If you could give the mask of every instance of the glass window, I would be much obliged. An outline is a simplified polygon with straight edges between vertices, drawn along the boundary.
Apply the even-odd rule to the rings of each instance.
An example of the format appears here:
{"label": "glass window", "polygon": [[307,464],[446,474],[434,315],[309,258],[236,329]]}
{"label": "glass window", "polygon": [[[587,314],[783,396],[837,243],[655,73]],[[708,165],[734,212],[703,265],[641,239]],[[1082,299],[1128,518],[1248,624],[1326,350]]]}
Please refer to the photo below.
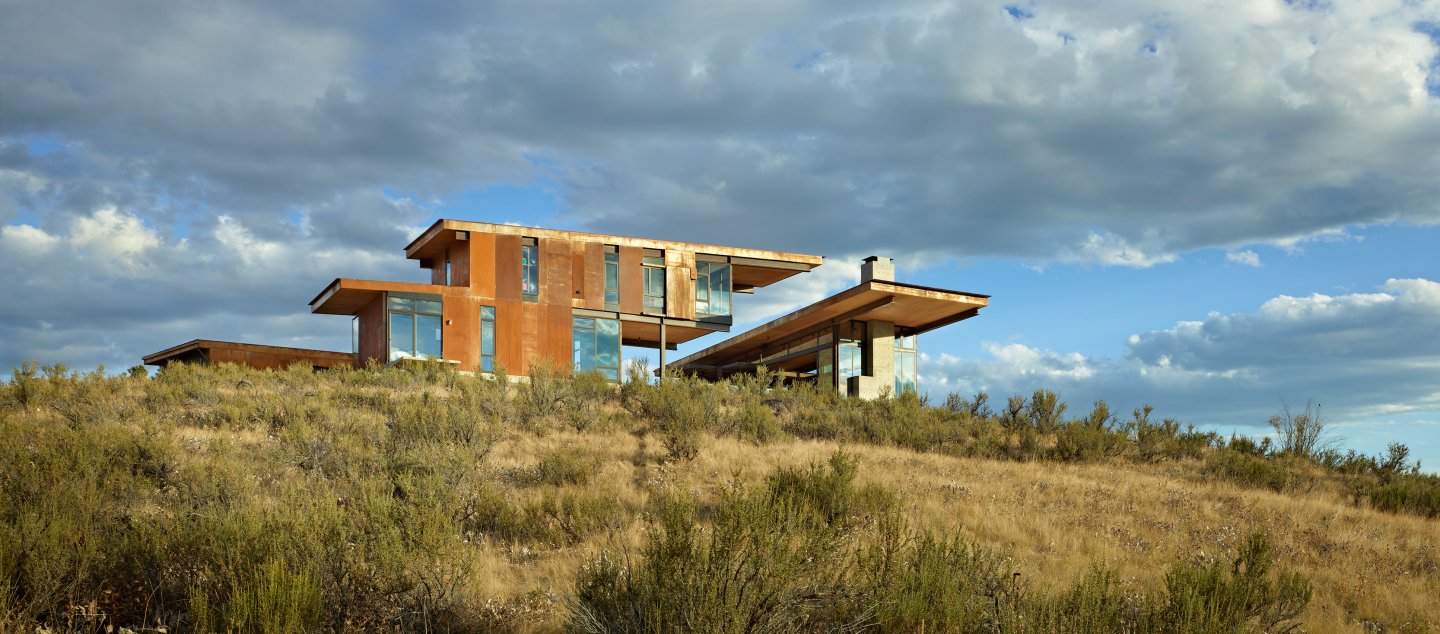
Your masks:
{"label": "glass window", "polygon": [[391,313],[390,318],[391,329],[390,336],[390,360],[395,360],[406,356],[411,357],[415,356],[414,335],[414,315],[402,313]]}
{"label": "glass window", "polygon": [[493,372],[495,365],[495,307],[481,306],[481,372]]}
{"label": "glass window", "polygon": [[576,317],[573,320],[573,356],[574,368],[576,372],[598,371],[610,381],[619,382],[620,358],[620,324],[618,320]]}
{"label": "glass window", "polygon": [[389,309],[389,360],[393,361],[405,357],[424,358],[428,357],[443,358],[442,302],[402,297],[391,295],[387,302]]}
{"label": "glass window", "polygon": [[643,289],[644,301],[643,312],[661,313],[665,312],[665,269],[646,265],[643,269]]}
{"label": "glass window", "polygon": [[730,264],[699,262],[697,266],[696,295],[696,315],[713,315],[726,316],[730,315],[731,295]]}
{"label": "glass window", "polygon": [[865,322],[851,321],[840,324],[838,328],[840,341],[836,349],[836,372],[838,376],[839,391],[841,395],[851,395],[848,391],[848,378],[854,376],[863,376],[865,363],[864,346]]}
{"label": "glass window", "polygon": [[352,354],[359,354],[359,317],[357,316],[352,319]]}
{"label": "glass window", "polygon": [[441,317],[434,315],[416,315],[416,356],[425,358],[432,357],[439,359],[443,358]]}
{"label": "glass window", "polygon": [[389,306],[390,310],[415,311],[415,300],[410,298],[396,297],[393,296],[389,298]]}
{"label": "glass window", "polygon": [[447,254],[447,258],[445,264],[445,269],[444,273],[445,285],[453,285],[452,279],[452,275],[451,262]]}
{"label": "glass window", "polygon": [[607,310],[618,311],[619,300],[618,285],[619,253],[606,252],[604,256],[605,278],[605,289],[604,302]]}
{"label": "glass window", "polygon": [[897,396],[907,391],[913,392],[917,391],[917,367],[916,336],[895,337],[894,361],[895,367],[895,379],[894,392]]}
{"label": "glass window", "polygon": [[522,247],[522,296],[525,301],[538,301],[539,287],[538,258],[538,246],[527,245]]}

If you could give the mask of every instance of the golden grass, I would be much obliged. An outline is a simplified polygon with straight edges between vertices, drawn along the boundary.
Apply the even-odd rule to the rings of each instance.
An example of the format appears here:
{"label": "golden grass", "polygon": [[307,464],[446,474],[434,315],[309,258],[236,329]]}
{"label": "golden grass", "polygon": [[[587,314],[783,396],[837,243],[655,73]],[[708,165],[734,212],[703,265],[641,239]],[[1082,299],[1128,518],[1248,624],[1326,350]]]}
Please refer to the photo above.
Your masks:
{"label": "golden grass", "polygon": [[[1197,463],[1073,465],[1044,462],[1025,463],[951,457],[883,447],[851,445],[844,448],[861,456],[860,482],[875,482],[900,493],[909,518],[919,528],[950,528],[1014,558],[1023,577],[1040,586],[1061,587],[1083,573],[1093,560],[1105,563],[1141,591],[1157,590],[1167,567],[1178,560],[1222,560],[1249,534],[1263,528],[1276,540],[1279,566],[1302,571],[1314,580],[1316,593],[1303,619],[1308,632],[1367,632],[1366,621],[1414,631],[1440,626],[1440,523],[1417,517],[1382,513],[1353,506],[1341,492],[1322,488],[1301,494],[1281,494],[1203,480]],[[546,451],[579,444],[605,457],[602,471],[585,488],[592,492],[613,491],[629,511],[640,511],[657,486],[684,486],[704,502],[738,471],[742,480],[755,484],[776,467],[824,462],[840,445],[828,442],[789,442],[758,446],[728,438],[705,437],[699,457],[685,464],[655,464],[657,441],[646,438],[652,463],[640,469],[633,464],[640,439],[622,431],[600,434],[511,435],[492,453],[492,469],[532,467]],[[504,600],[537,591],[564,592],[585,555],[624,543],[637,543],[642,525],[636,522],[622,535],[602,536],[575,547],[517,556],[513,545],[489,544],[483,551],[484,579],[477,594]],[[531,625],[543,630],[560,626],[556,619],[540,619]]]}

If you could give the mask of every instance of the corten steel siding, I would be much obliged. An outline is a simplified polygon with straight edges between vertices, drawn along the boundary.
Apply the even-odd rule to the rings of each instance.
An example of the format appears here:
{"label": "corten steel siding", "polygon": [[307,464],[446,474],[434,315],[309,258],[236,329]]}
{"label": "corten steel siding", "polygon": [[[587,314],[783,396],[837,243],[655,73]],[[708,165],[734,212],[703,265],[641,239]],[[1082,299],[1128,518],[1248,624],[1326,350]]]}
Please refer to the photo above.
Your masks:
{"label": "corten steel siding", "polygon": [[468,285],[473,296],[485,299],[496,299],[496,264],[497,260],[496,235],[488,233],[479,234],[472,233],[468,242]]}
{"label": "corten steel siding", "polygon": [[587,290],[585,282],[586,268],[586,247],[587,243],[575,241],[571,243],[571,259],[570,263],[571,277],[571,286],[570,301],[572,306],[582,308],[586,307],[585,299]]}
{"label": "corten steel siding", "polygon": [[693,320],[695,316],[694,285],[695,260],[693,252],[677,251],[666,251],[666,316],[681,319]]}
{"label": "corten steel siding", "polygon": [[471,287],[470,272],[470,242],[467,240],[454,242],[449,249],[449,255],[451,263],[451,286],[463,288]]}
{"label": "corten steel siding", "polygon": [[642,248],[620,246],[619,250],[619,278],[620,312],[641,315],[643,306]]}
{"label": "corten steel siding", "polygon": [[444,319],[442,352],[445,359],[459,361],[458,369],[464,371],[474,371],[478,369],[480,355],[479,346],[480,327],[479,318],[480,300],[471,296],[459,294],[447,294],[444,299],[443,314]]}
{"label": "corten steel siding", "polygon": [[327,368],[349,366],[349,359],[340,359],[301,354],[272,353],[230,349],[210,349],[205,351],[211,364],[232,363],[259,369],[283,370],[298,362],[308,362],[315,367]]}
{"label": "corten steel siding", "polygon": [[387,361],[385,322],[385,296],[382,292],[373,300],[362,308],[358,313],[360,330],[359,345],[359,363],[362,368],[372,359],[382,364]]}
{"label": "corten steel siding", "polygon": [[566,367],[572,353],[572,297],[574,293],[572,284],[573,274],[571,269],[573,248],[570,241],[555,239],[540,240],[541,252],[541,318],[542,344],[537,355],[553,364],[557,369]]}
{"label": "corten steel siding", "polygon": [[584,261],[584,307],[593,310],[604,310],[605,279],[604,244],[596,242],[585,243],[586,257]]}

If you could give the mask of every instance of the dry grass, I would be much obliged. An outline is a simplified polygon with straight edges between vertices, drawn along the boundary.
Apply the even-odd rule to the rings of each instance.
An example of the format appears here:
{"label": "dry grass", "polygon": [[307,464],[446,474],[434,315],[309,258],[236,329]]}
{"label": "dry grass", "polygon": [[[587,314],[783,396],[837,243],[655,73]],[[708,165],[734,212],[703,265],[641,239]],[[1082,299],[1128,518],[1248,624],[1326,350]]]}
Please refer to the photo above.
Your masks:
{"label": "dry grass", "polygon": [[[0,438],[11,449],[1,483],[13,488],[43,432],[79,434],[144,448],[165,466],[157,477],[141,458],[123,457],[114,495],[91,535],[126,532],[119,523],[161,525],[226,511],[303,523],[296,501],[317,494],[348,500],[396,473],[397,466],[447,480],[435,495],[493,493],[514,509],[534,508],[564,494],[614,501],[626,521],[578,540],[505,540],[471,532],[442,539],[444,556],[473,570],[449,599],[467,621],[519,632],[560,632],[565,627],[557,598],[572,590],[578,568],[602,549],[637,548],[646,538],[644,517],[661,493],[690,495],[699,506],[713,504],[734,478],[756,486],[778,468],[824,463],[842,445],[829,440],[744,441],[744,433],[699,433],[694,460],[667,460],[667,438],[614,402],[587,404],[603,422],[578,433],[562,416],[539,421],[497,412],[498,435],[462,442],[443,436],[445,404],[476,388],[450,384],[448,378],[403,372],[363,373],[256,372],[225,368],[185,371],[168,380],[82,378],[77,384],[37,378],[19,403],[17,380],[0,392],[0,427],[20,436]],[[1064,462],[960,457],[944,446],[933,452],[855,442],[843,447],[860,458],[859,484],[874,483],[898,494],[909,522],[918,529],[943,529],[1005,554],[1036,591],[1065,588],[1098,561],[1121,576],[1127,592],[1160,591],[1164,572],[1176,563],[1225,561],[1244,538],[1262,529],[1275,541],[1279,567],[1302,571],[1314,581],[1315,595],[1303,617],[1306,632],[1428,631],[1440,626],[1440,520],[1371,511],[1341,479],[1327,478],[1317,466],[1309,487],[1280,493],[1207,478],[1202,460]],[[106,602],[118,580],[81,580],[69,589],[69,612],[31,614],[52,627],[83,629],[90,621],[74,621],[75,609],[98,597],[101,610],[181,622],[177,611]],[[220,578],[198,558],[197,568],[130,571],[123,581],[171,605],[187,600],[160,590]],[[593,474],[581,484],[548,485],[536,473],[546,457],[577,449],[595,460]],[[26,624],[11,618],[14,585],[0,577],[0,631]],[[788,405],[789,420],[804,414],[803,393]],[[99,412],[80,422],[51,404],[62,401],[66,411]],[[0,573],[15,574],[12,553],[3,553]],[[17,517],[29,510],[12,499],[4,507]],[[744,411],[745,403],[726,402],[724,411]],[[111,570],[103,560],[90,569]]]}
{"label": "dry grass", "polygon": [[[900,493],[912,520],[922,527],[951,528],[1013,557],[1023,575],[1038,584],[1061,587],[1083,574],[1092,561],[1102,561],[1143,591],[1156,590],[1160,572],[1178,560],[1210,561],[1231,556],[1239,541],[1261,528],[1275,538],[1281,566],[1303,571],[1315,581],[1316,595],[1305,615],[1305,630],[1312,632],[1374,632],[1380,623],[1391,630],[1424,631],[1425,624],[1440,628],[1440,521],[1356,508],[1342,491],[1319,488],[1306,493],[1282,494],[1203,480],[1198,463],[1076,465],[958,458],[894,448],[852,445],[845,449],[862,457],[860,481],[877,483]],[[497,450],[497,464],[510,468],[532,465],[547,451],[579,442],[607,456],[607,463],[592,488],[614,487],[628,509],[641,510],[657,486],[685,487],[705,503],[738,470],[742,479],[756,484],[774,468],[824,462],[840,445],[829,442],[803,441],[758,446],[728,438],[705,437],[699,457],[692,462],[635,469],[632,462],[639,440],[626,432],[597,435],[511,436]],[[639,537],[639,524],[620,536],[607,536],[523,561],[507,556],[504,546],[490,545],[485,569],[494,573],[481,591],[486,597],[519,596],[535,591],[567,589],[586,553]]]}

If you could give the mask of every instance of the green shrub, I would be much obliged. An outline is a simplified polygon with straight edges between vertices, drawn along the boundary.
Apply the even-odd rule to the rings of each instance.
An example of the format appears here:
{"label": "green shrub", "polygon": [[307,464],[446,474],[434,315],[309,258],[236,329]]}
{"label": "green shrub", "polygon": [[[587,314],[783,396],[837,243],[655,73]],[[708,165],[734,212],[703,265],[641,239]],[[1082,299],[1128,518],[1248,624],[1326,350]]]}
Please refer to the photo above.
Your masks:
{"label": "green shrub", "polygon": [[1250,488],[1265,488],[1278,492],[1282,492],[1308,484],[1309,480],[1302,475],[1293,472],[1288,462],[1280,459],[1266,459],[1253,457],[1233,450],[1226,449],[1213,452],[1207,456],[1202,472],[1209,476],[1231,481]]}
{"label": "green shrub", "polygon": [[1032,396],[1025,414],[1032,428],[1044,434],[1054,433],[1063,420],[1064,414],[1068,407],[1065,403],[1060,402],[1056,393],[1043,389],[1037,389]]}
{"label": "green shrub", "polygon": [[1206,566],[1183,561],[1177,564],[1165,576],[1166,596],[1162,614],[1165,622],[1180,632],[1236,632],[1253,628],[1267,632],[1289,632],[1301,625],[1296,620],[1313,596],[1313,589],[1308,579],[1298,573],[1279,572],[1273,580],[1270,574],[1274,563],[1273,544],[1266,533],[1259,532],[1250,536],[1241,546],[1233,563],[1227,565],[1220,561]]}
{"label": "green shrub", "polygon": [[537,467],[537,475],[540,482],[553,486],[578,485],[585,485],[598,470],[600,465],[600,458],[592,453],[578,447],[553,451],[543,457]]}
{"label": "green shrub", "polygon": [[670,458],[674,460],[690,460],[698,454],[701,431],[716,417],[719,404],[719,388],[701,379],[693,377],[670,377],[651,385],[637,386],[632,392],[635,405],[643,417],[650,419],[654,431],[658,432]]}
{"label": "green shrub", "polygon": [[241,582],[224,612],[231,631],[261,634],[292,634],[317,628],[324,609],[321,589],[309,571],[289,569],[283,560],[277,559],[255,567]]}
{"label": "green shrub", "polygon": [[1409,474],[1380,485],[1370,492],[1370,503],[1373,508],[1392,513],[1407,513],[1429,518],[1440,518],[1440,476],[1431,475]]}

